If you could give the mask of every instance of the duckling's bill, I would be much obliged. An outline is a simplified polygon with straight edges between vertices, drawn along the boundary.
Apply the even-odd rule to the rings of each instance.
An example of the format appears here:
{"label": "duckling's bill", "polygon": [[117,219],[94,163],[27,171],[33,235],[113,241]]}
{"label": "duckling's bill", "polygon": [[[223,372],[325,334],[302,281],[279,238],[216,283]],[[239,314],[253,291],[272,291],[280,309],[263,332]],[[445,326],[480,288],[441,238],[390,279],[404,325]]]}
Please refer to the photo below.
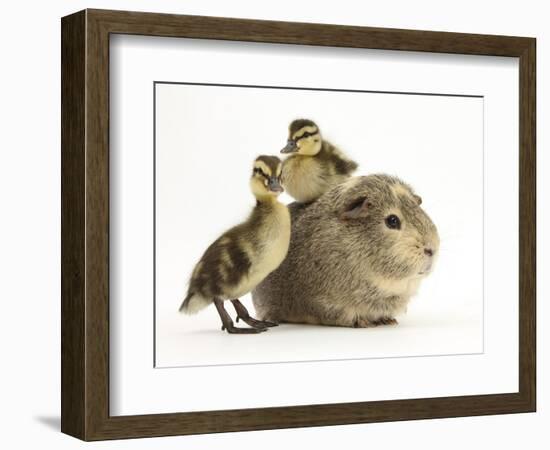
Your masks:
{"label": "duckling's bill", "polygon": [[278,177],[270,177],[268,181],[268,187],[270,191],[276,193],[281,193],[285,191],[280,183],[280,182]]}
{"label": "duckling's bill", "polygon": [[298,147],[295,140],[289,138],[286,145],[280,152],[284,154],[290,153],[294,153],[298,151]]}

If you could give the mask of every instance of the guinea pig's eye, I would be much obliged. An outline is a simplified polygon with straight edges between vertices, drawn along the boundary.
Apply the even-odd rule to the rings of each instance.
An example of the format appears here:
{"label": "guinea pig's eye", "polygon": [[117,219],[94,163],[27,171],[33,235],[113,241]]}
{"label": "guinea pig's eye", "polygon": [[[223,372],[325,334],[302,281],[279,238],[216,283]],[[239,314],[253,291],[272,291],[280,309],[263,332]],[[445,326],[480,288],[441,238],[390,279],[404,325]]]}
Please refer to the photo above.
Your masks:
{"label": "guinea pig's eye", "polygon": [[385,222],[387,227],[391,229],[400,229],[401,227],[401,222],[398,216],[397,216],[393,214],[386,217]]}

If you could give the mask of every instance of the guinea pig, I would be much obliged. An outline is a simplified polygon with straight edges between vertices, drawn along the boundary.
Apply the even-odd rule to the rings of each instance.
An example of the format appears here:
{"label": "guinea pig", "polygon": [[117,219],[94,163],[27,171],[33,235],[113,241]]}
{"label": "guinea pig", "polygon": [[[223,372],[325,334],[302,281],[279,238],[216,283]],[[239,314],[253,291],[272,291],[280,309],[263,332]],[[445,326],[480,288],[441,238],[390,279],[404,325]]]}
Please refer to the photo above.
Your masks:
{"label": "guinea pig", "polygon": [[396,316],[406,311],[410,298],[414,296],[422,279],[432,272],[439,248],[439,236],[435,225],[421,207],[421,199],[411,187],[396,177],[381,174],[351,178],[346,182],[331,189],[311,204],[291,203],[291,240],[287,256],[281,265],[260,283],[252,292],[253,301],[257,314],[265,321],[304,323],[352,327],[366,327],[397,324]]}

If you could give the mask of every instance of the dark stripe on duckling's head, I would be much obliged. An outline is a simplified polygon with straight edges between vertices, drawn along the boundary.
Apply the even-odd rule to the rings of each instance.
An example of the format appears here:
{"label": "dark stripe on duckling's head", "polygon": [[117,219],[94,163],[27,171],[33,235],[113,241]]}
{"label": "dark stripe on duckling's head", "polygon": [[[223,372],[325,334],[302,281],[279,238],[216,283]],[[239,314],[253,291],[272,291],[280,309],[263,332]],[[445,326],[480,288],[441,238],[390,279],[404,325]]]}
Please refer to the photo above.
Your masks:
{"label": "dark stripe on duckling's head", "polygon": [[306,119],[295,119],[297,120],[292,121],[289,127],[289,137],[293,138],[293,135],[303,128],[306,127],[313,127],[317,129],[318,131],[318,128],[316,124],[312,120]]}
{"label": "dark stripe on duckling's head", "polygon": [[280,176],[281,171],[282,167],[282,163],[280,159],[276,156],[268,155],[261,155],[256,158],[254,162],[253,169],[254,173],[260,173],[267,177],[276,177]]}

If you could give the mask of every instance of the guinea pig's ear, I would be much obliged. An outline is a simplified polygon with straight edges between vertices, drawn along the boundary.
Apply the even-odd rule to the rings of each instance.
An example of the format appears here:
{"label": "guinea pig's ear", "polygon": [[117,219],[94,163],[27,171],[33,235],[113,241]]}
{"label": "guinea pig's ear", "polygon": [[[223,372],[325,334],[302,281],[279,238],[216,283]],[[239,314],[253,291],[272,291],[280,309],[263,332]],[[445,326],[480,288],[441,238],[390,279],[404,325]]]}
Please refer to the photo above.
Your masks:
{"label": "guinea pig's ear", "polygon": [[356,199],[345,207],[339,217],[343,220],[351,220],[356,219],[367,216],[370,205],[368,201],[367,197],[361,197]]}
{"label": "guinea pig's ear", "polygon": [[419,195],[413,194],[413,197],[415,201],[418,204],[416,205],[421,205],[422,203],[422,199]]}

